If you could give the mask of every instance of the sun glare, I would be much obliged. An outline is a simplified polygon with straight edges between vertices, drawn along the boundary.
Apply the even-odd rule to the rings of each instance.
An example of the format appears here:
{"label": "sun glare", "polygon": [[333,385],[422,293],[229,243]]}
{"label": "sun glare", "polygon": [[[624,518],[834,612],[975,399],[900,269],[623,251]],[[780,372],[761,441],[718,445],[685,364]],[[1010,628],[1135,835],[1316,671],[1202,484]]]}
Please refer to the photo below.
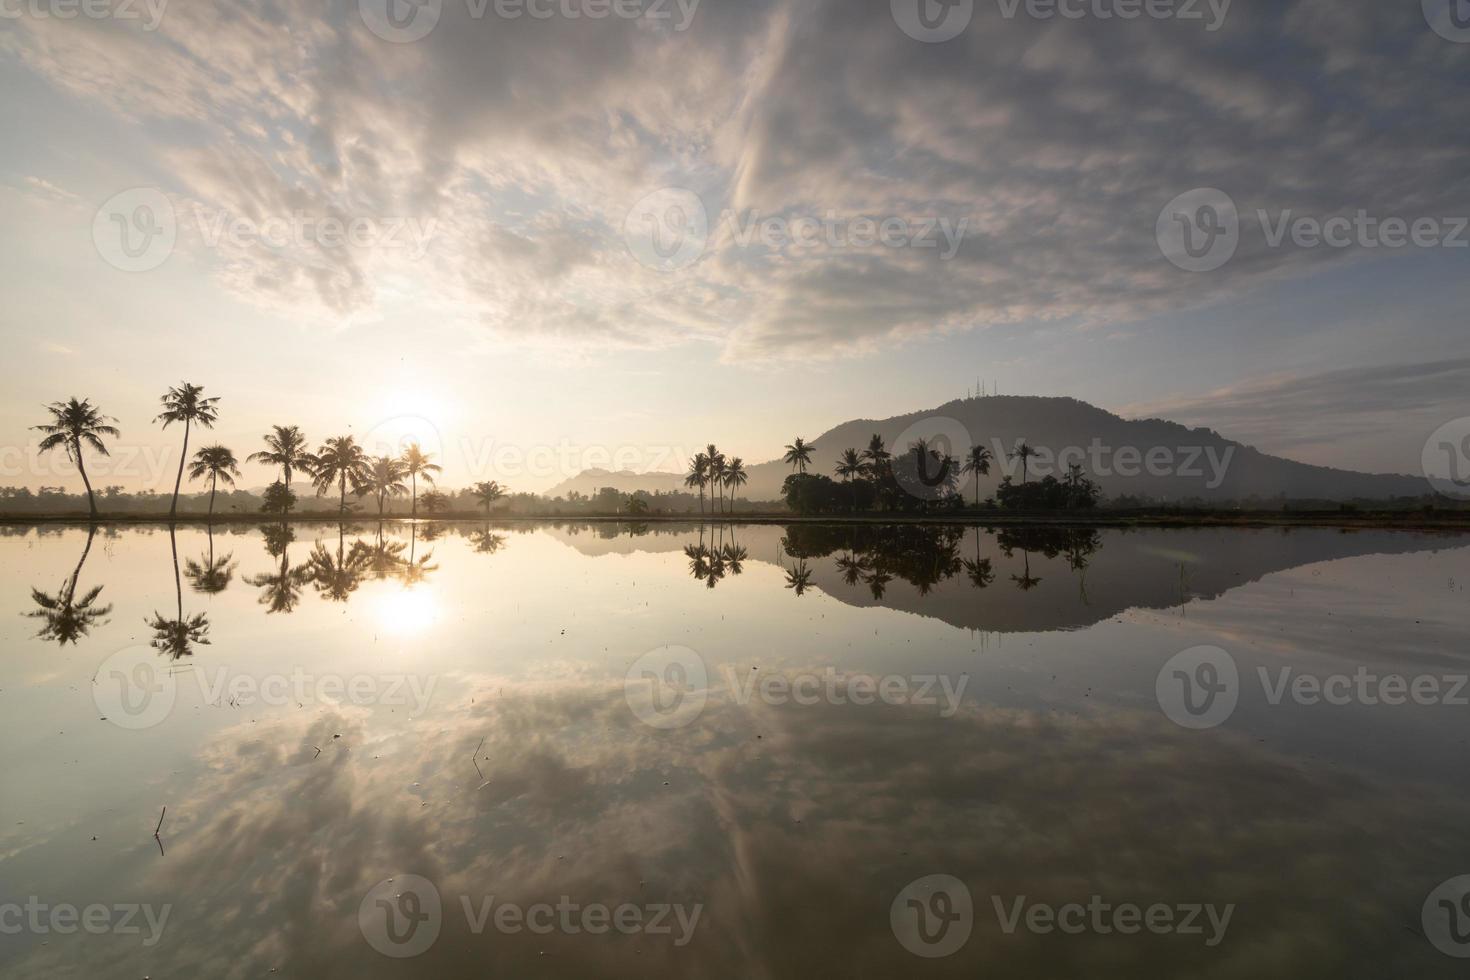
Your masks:
{"label": "sun glare", "polygon": [[431,629],[438,623],[440,609],[433,589],[421,588],[395,590],[383,596],[376,606],[377,619],[384,630],[396,636],[418,635]]}

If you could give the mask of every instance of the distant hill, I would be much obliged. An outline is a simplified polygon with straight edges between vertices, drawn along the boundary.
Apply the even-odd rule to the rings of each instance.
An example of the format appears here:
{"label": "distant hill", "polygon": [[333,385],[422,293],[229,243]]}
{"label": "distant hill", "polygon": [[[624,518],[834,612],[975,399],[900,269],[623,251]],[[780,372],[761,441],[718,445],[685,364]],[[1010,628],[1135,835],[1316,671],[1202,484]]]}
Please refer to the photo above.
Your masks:
{"label": "distant hill", "polygon": [[675,491],[683,488],[683,478],[677,474],[655,472],[641,474],[626,470],[617,472],[596,468],[585,470],[544,492],[543,496],[550,498],[565,497],[574,491],[586,496],[592,496],[605,487],[613,487],[626,494],[641,491],[650,493]]}
{"label": "distant hill", "polygon": [[[852,420],[808,440],[816,446],[810,471],[831,475],[844,448],[864,449],[873,433],[882,437],[891,453],[902,451],[913,438],[953,431],[991,449],[998,459],[989,477],[981,479],[980,496],[984,500],[1007,472],[1021,479],[1020,462],[1004,458],[1021,440],[1052,457],[1068,450],[1108,496],[1133,495],[1176,501],[1192,497],[1212,502],[1278,498],[1337,500],[1423,495],[1429,489],[1422,477],[1371,474],[1310,465],[1266,454],[1206,428],[1191,428],[1162,419],[1129,420],[1070,397],[989,396],[955,400],[936,408],[881,420]],[[633,474],[591,470],[561,484],[549,494],[554,496],[573,486],[587,494],[609,484],[623,490],[677,490],[683,482],[674,474]],[[740,497],[753,500],[776,500],[790,467],[779,460],[748,466],[750,478]],[[1066,467],[1044,456],[1030,464],[1029,476],[1063,475]],[[974,494],[974,482],[967,479],[962,488],[968,499]]]}

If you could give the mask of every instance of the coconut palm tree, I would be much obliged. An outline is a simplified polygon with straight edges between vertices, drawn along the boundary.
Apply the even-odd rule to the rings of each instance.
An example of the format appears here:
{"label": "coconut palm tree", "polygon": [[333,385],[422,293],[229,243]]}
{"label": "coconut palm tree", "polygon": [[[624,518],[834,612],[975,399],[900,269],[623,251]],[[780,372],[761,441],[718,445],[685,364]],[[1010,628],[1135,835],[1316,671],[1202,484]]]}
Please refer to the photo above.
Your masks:
{"label": "coconut palm tree", "polygon": [[977,508],[979,505],[979,479],[981,475],[988,475],[993,458],[991,452],[983,446],[976,445],[971,447],[966,456],[961,472],[973,474],[975,482],[975,501]]}
{"label": "coconut palm tree", "polygon": [[429,484],[434,484],[435,474],[442,473],[442,467],[432,462],[433,454],[423,452],[417,443],[410,443],[404,451],[400,459],[404,472],[411,480],[412,502],[411,516],[416,517],[417,499],[417,476],[422,473]]}
{"label": "coconut palm tree", "polygon": [[202,397],[203,387],[184,382],[180,387],[171,387],[160,400],[164,410],[154,420],[162,422],[164,430],[172,423],[180,422],[184,423],[184,440],[169,515],[171,522],[176,514],[178,496],[184,469],[188,456],[188,441],[191,424],[197,424],[210,429],[218,418],[217,403],[220,399]]}
{"label": "coconut palm tree", "polygon": [[197,451],[190,469],[191,481],[209,475],[211,482],[208,515],[211,522],[214,501],[218,482],[222,481],[231,486],[235,485],[234,477],[239,476],[238,462],[230,449],[221,445],[204,447]]}
{"label": "coconut palm tree", "polygon": [[313,483],[318,496],[322,496],[335,486],[339,491],[339,513],[346,513],[346,495],[349,483],[355,493],[367,481],[369,460],[362,447],[356,444],[354,437],[350,435],[328,439],[314,456]]}
{"label": "coconut palm tree", "polygon": [[472,490],[476,498],[485,508],[487,520],[490,513],[490,509],[493,504],[505,496],[505,490],[496,481],[478,482]]}
{"label": "coconut palm tree", "polygon": [[708,483],[708,457],[703,453],[698,453],[691,459],[690,469],[684,480],[686,487],[698,487],[701,517],[704,513],[704,489]]}
{"label": "coconut palm tree", "polygon": [[798,437],[790,444],[785,447],[787,451],[782,460],[798,469],[800,473],[805,474],[807,466],[811,464],[811,455],[815,448],[813,444],[806,443],[802,438]]}
{"label": "coconut palm tree", "polygon": [[860,455],[863,460],[869,464],[868,469],[869,474],[875,478],[881,475],[882,468],[891,458],[891,454],[886,449],[884,441],[880,435],[874,433],[871,437],[868,446]]}
{"label": "coconut palm tree", "polygon": [[90,525],[82,555],[71,576],[65,581],[60,592],[54,596],[32,587],[31,596],[38,608],[27,613],[27,617],[45,620],[37,636],[45,640],[54,640],[61,646],[76,642],[87,635],[91,629],[112,612],[112,605],[97,606],[96,602],[105,586],[96,586],[78,598],[76,594],[80,573],[87,559],[96,531],[96,524]]}
{"label": "coconut palm tree", "polygon": [[743,465],[743,459],[737,456],[730,459],[726,467],[724,479],[727,486],[731,487],[730,512],[733,513],[737,491],[748,482],[749,476]]}
{"label": "coconut palm tree", "polygon": [[96,520],[98,515],[93,492],[85,468],[82,452],[83,442],[105,457],[110,455],[101,437],[119,437],[119,429],[108,423],[117,421],[101,414],[87,399],[79,400],[73,397],[66,402],[56,402],[46,407],[52,418],[52,422],[31,427],[45,434],[38,447],[39,453],[43,454],[53,449],[62,448],[68,459],[76,464],[87,491],[91,519]]}
{"label": "coconut palm tree", "polygon": [[281,467],[283,471],[283,483],[289,491],[293,472],[297,470],[310,474],[316,459],[308,450],[306,437],[297,426],[273,426],[273,432],[266,434],[263,438],[269,450],[253,453],[247,458],[247,462],[258,462]]}
{"label": "coconut palm tree", "polygon": [[[712,509],[718,512],[723,510],[723,480],[726,469],[726,458],[712,442],[707,446],[705,454],[708,460],[707,473],[711,487]],[[715,502],[718,494],[719,501]]]}
{"label": "coconut palm tree", "polygon": [[1026,483],[1027,477],[1028,460],[1037,456],[1038,452],[1023,441],[1019,445],[1013,452],[1007,454],[1007,459],[1020,459],[1023,469],[1023,484]]}
{"label": "coconut palm tree", "polygon": [[864,465],[858,451],[852,447],[843,451],[835,472],[851,485],[851,490],[853,497],[853,510],[856,511],[856,485],[853,481],[864,472]]}
{"label": "coconut palm tree", "polygon": [[377,500],[379,517],[383,515],[385,503],[391,497],[408,493],[408,487],[402,482],[406,472],[403,464],[399,459],[384,455],[372,459],[368,466],[366,477],[357,489],[358,495],[374,494]]}

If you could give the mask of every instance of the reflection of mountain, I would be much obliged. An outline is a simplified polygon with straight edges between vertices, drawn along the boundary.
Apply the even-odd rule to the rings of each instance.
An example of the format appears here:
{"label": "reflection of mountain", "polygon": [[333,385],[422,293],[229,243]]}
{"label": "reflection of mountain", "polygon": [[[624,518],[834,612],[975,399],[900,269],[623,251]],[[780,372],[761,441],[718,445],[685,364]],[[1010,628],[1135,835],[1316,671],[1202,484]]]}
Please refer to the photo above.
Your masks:
{"label": "reflection of mountain", "polygon": [[[1465,545],[1465,537],[1386,531],[1345,532],[1314,528],[1251,530],[1217,528],[1084,531],[1054,528],[1008,528],[998,532],[938,525],[803,525],[738,527],[739,542],[750,560],[792,567],[803,560],[809,575],[804,583],[852,606],[880,606],[937,618],[959,628],[1003,632],[1081,629],[1133,608],[1169,609],[1196,598],[1214,598],[1264,576],[1308,564],[1370,554],[1410,553]],[[697,528],[677,532],[607,539],[561,527],[546,531],[586,554],[680,551],[698,539]]]}

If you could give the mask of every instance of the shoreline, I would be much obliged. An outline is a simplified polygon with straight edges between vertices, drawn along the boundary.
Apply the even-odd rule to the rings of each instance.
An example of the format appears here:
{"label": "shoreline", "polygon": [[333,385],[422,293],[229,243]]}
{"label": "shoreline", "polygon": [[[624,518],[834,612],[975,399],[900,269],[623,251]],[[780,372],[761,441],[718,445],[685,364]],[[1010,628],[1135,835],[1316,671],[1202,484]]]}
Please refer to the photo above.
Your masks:
{"label": "shoreline", "polygon": [[616,515],[524,515],[463,513],[413,517],[402,514],[292,514],[283,518],[276,515],[182,515],[170,520],[167,514],[99,515],[94,521],[85,514],[16,515],[0,513],[0,526],[178,525],[201,526],[225,526],[279,524],[391,523],[452,524],[475,523],[510,524],[561,523],[798,525],[863,525],[1038,526],[1116,528],[1148,527],[1333,528],[1344,530],[1382,530],[1470,532],[1470,511],[1422,512],[1319,512],[1112,513],[1096,512],[1090,514],[1022,513],[880,514],[804,516],[771,512],[717,515],[684,514]]}

